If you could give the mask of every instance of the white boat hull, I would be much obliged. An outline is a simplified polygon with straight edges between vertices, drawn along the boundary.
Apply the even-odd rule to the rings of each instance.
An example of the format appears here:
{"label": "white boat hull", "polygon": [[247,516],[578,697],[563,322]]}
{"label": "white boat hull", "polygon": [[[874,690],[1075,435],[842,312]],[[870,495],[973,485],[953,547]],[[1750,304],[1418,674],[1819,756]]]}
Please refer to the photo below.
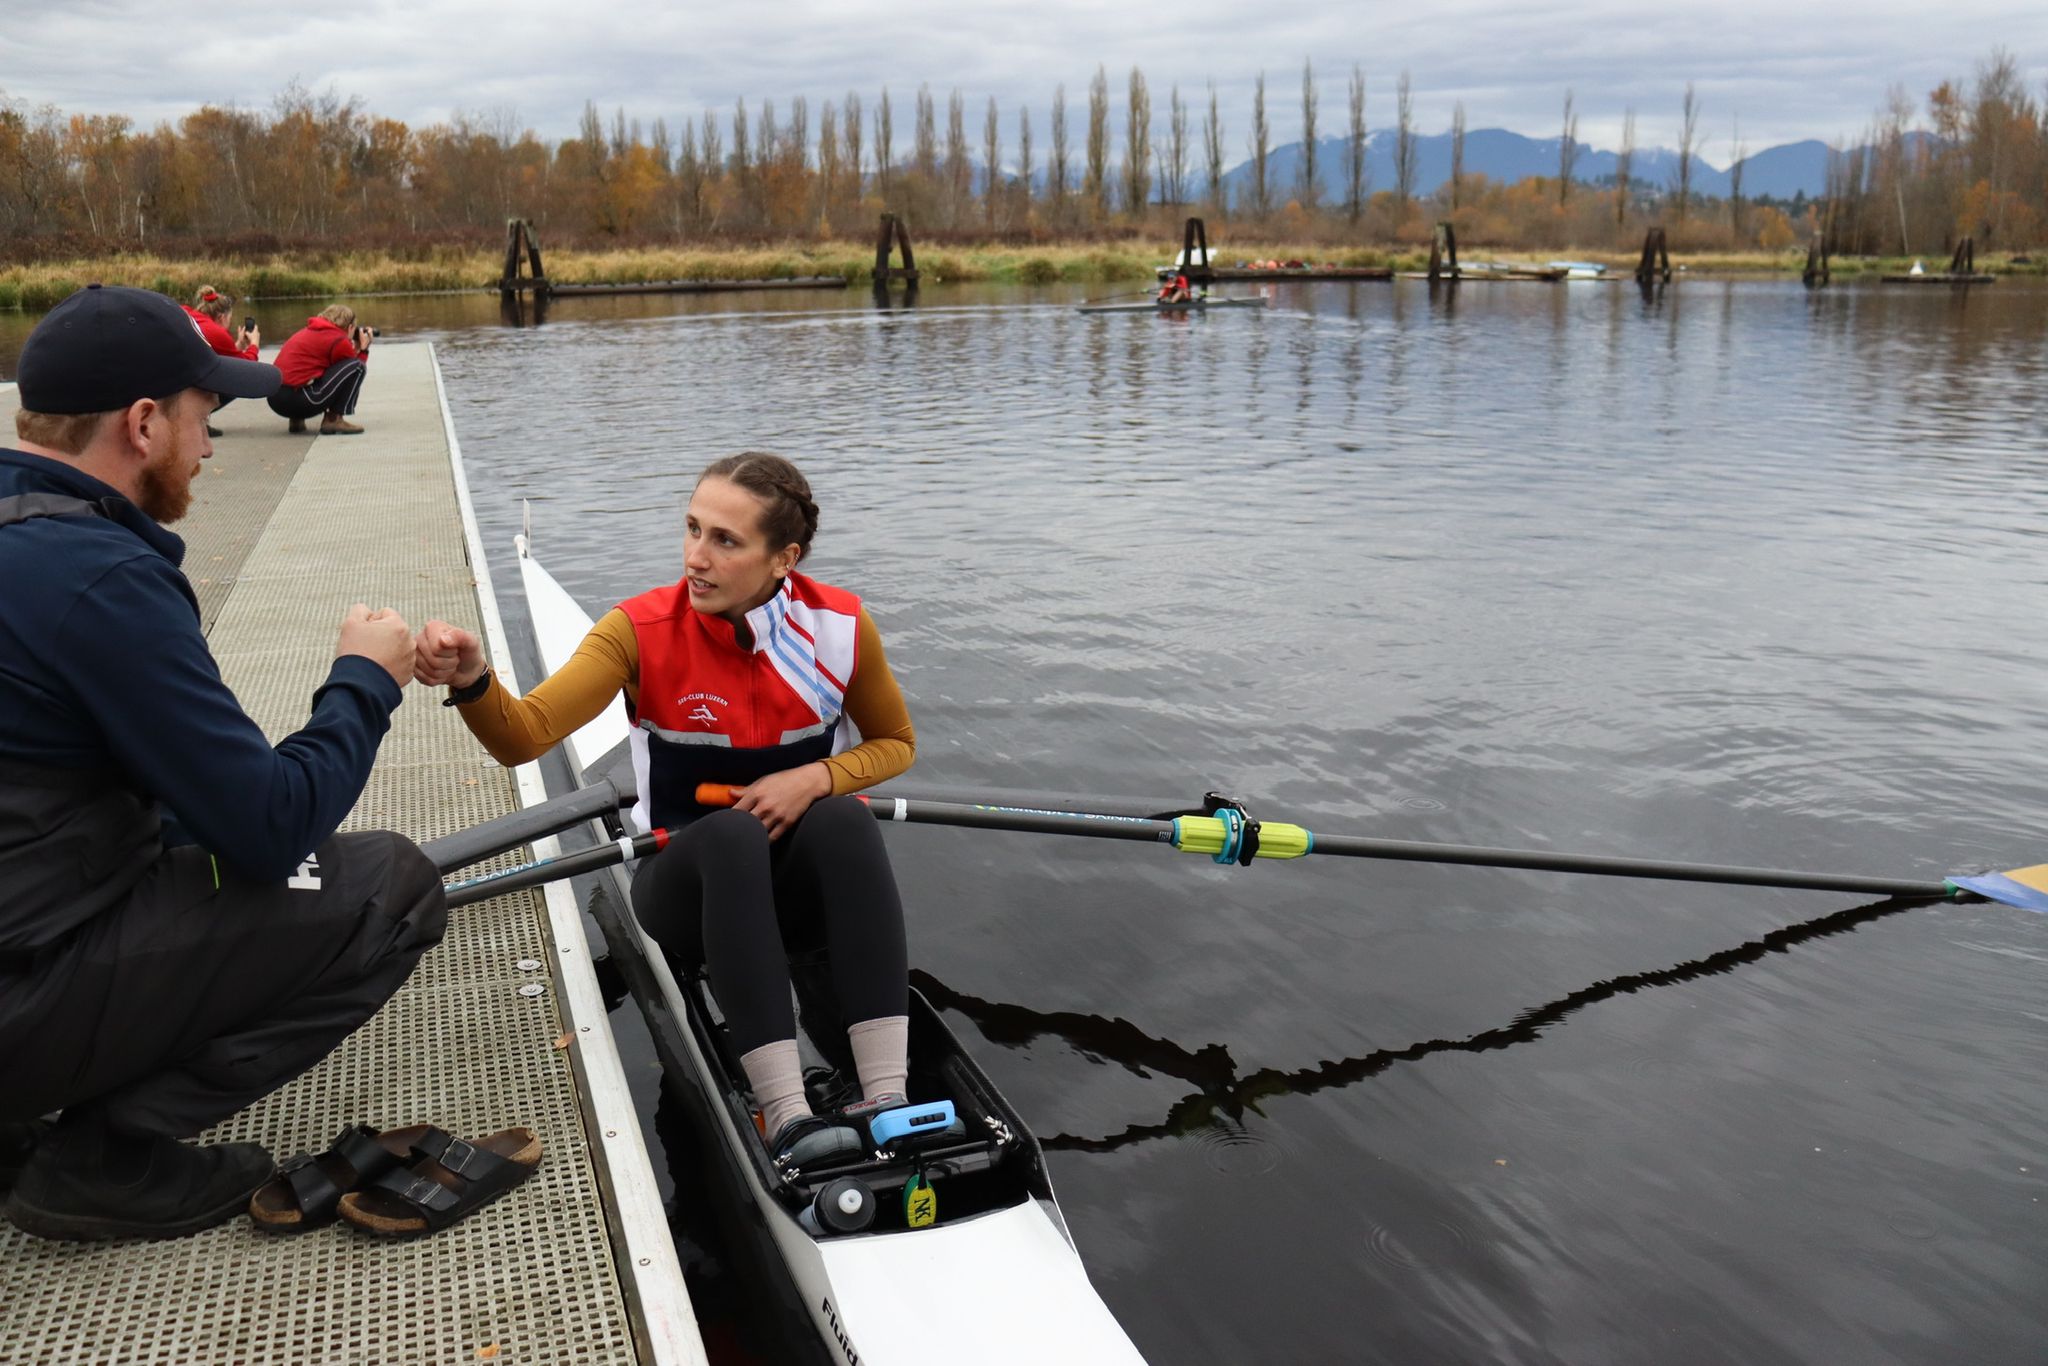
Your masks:
{"label": "white boat hull", "polygon": [[[875,1366],[961,1356],[979,1363],[1140,1363],[1144,1360],[1090,1283],[1055,1202],[1035,1199],[930,1228],[816,1239],[775,1198],[759,1190],[750,1192],[794,1288],[830,1358]],[[551,675],[566,662],[593,624],[590,617],[528,552],[528,536],[515,541],[526,597],[545,670]],[[708,1106],[733,1171],[752,1172],[759,1139],[749,1124],[743,1132],[709,1093],[718,1074],[692,1028],[677,1028],[684,1060],[711,1102]],[[563,743],[572,770],[578,774],[625,742],[629,729],[622,698]],[[661,951],[635,924],[643,956],[672,1021],[688,1021],[691,1010]]]}

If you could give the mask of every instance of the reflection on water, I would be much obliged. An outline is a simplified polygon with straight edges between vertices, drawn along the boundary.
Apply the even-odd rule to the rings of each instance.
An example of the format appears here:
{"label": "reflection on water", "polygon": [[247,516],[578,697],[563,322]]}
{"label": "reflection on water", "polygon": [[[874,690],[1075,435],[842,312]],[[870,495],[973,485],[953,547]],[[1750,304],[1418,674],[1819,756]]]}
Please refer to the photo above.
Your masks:
{"label": "reflection on water", "polygon": [[[503,327],[493,298],[377,301],[380,325],[438,340],[494,571],[518,612],[509,541],[530,499],[538,554],[593,609],[677,576],[679,507],[696,468],[739,448],[783,450],[811,474],[823,512],[814,571],[865,595],[917,718],[920,784],[1069,793],[1233,791],[1273,818],[1359,834],[1925,878],[2039,861],[2048,790],[2033,752],[2048,723],[2036,630],[2047,590],[2048,435],[2037,399],[2048,373],[2048,290],[2018,281],[1962,292],[1684,280],[1645,296],[1630,285],[1283,285],[1268,308],[1186,317],[1075,314],[1082,291],[923,287],[915,303],[850,294],[557,300],[541,326]],[[1989,905],[1856,909],[1839,897],[1412,865],[1222,867],[1141,847],[926,827],[890,827],[918,964],[996,1080],[1049,1143],[1055,1180],[1092,1278],[1155,1361],[1988,1361],[2038,1358],[2048,1246],[2040,1231],[2048,919]]]}

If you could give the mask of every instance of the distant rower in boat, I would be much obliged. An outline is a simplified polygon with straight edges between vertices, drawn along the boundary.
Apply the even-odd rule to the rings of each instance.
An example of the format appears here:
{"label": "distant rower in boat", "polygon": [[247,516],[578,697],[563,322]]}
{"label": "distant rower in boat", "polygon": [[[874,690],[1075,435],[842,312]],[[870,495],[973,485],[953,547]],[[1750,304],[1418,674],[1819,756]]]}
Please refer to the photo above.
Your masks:
{"label": "distant rower in boat", "polygon": [[1190,281],[1184,272],[1179,272],[1161,289],[1157,297],[1158,303],[1170,303],[1189,302],[1193,297]]}
{"label": "distant rower in boat", "polygon": [[[637,868],[633,885],[634,913],[680,969],[707,968],[776,1157],[801,1165],[866,1146],[854,1126],[810,1112],[799,1063],[787,948],[824,944],[863,1100],[846,1113],[859,1119],[903,1103],[907,1076],[907,955],[901,903],[876,820],[850,794],[907,771],[915,755],[915,732],[875,627],[856,595],[796,572],[817,530],[817,510],[807,481],[792,463],[772,454],[746,453],[716,461],[702,473],[687,507],[682,581],[632,597],[600,618],[566,666],[520,698],[493,679],[477,635],[435,620],[417,637],[415,678],[452,687],[449,700],[493,756],[507,767],[532,760],[593,719],[622,691],[627,705],[643,826],[679,831],[666,849]],[[699,806],[695,788],[705,782],[745,786],[735,808]]]}

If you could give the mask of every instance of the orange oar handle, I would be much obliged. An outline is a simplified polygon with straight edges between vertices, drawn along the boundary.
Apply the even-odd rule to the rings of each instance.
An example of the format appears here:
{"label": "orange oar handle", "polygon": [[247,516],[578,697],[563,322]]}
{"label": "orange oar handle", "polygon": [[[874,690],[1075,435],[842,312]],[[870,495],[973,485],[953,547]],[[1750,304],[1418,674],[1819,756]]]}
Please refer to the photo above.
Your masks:
{"label": "orange oar handle", "polygon": [[711,783],[703,783],[698,785],[695,791],[695,799],[699,805],[713,807],[730,807],[735,805],[743,788],[727,784]]}

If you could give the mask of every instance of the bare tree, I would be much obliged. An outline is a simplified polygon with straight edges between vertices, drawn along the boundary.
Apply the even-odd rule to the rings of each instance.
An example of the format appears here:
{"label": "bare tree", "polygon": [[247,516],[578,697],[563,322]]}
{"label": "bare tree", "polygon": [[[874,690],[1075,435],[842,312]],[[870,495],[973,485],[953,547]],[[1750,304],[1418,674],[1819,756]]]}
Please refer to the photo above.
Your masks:
{"label": "bare tree", "polygon": [[1348,220],[1355,225],[1361,216],[1367,191],[1367,173],[1366,169],[1367,137],[1365,114],[1366,87],[1362,67],[1354,63],[1348,87],[1348,121],[1346,147],[1346,207]]}
{"label": "bare tree", "polygon": [[1167,138],[1159,156],[1162,181],[1162,200],[1177,207],[1185,203],[1187,186],[1187,166],[1189,151],[1187,110],[1175,84],[1170,89],[1170,108]]}
{"label": "bare tree", "polygon": [[889,194],[893,159],[893,126],[891,102],[887,87],[883,87],[874,113],[875,155],[876,175],[878,192],[885,197]]}
{"label": "bare tree", "polygon": [[1630,190],[1632,166],[1635,147],[1636,125],[1634,108],[1630,106],[1625,109],[1621,142],[1616,158],[1616,223],[1618,228],[1624,224]]}
{"label": "bare tree", "polygon": [[674,165],[674,141],[665,117],[657,116],[652,127],[650,146],[657,166],[664,175],[672,174]]}
{"label": "bare tree", "polygon": [[744,225],[751,226],[753,222],[752,211],[755,204],[753,162],[750,148],[748,119],[744,99],[740,98],[736,102],[732,123],[732,175],[737,187],[737,202]]}
{"label": "bare tree", "polygon": [[821,227],[829,233],[837,198],[842,149],[838,128],[838,105],[829,99],[821,102],[819,116],[816,196]]}
{"label": "bare tree", "polygon": [[1033,183],[1034,170],[1032,125],[1028,107],[1020,105],[1018,117],[1019,150],[1017,186],[1021,200],[1022,216],[1028,221],[1034,188]]}
{"label": "bare tree", "polygon": [[984,219],[989,230],[993,232],[996,225],[997,207],[1002,185],[999,113],[995,97],[991,94],[987,101],[983,133],[984,180]]}
{"label": "bare tree", "polygon": [[1126,130],[1126,148],[1123,167],[1123,195],[1127,212],[1142,220],[1150,196],[1151,182],[1150,149],[1150,105],[1149,92],[1141,70],[1134,65],[1129,78]]}
{"label": "bare tree", "polygon": [[707,173],[714,176],[720,174],[725,166],[721,132],[713,110],[707,109],[702,114],[699,138],[700,158]]}
{"label": "bare tree", "polygon": [[1693,83],[1689,81],[1685,88],[1682,106],[1682,123],[1675,179],[1677,219],[1682,223],[1686,218],[1699,142],[1697,135],[1699,107]]}
{"label": "bare tree", "polygon": [[1564,98],[1562,129],[1560,143],[1559,207],[1563,208],[1568,200],[1574,172],[1580,153],[1576,135],[1578,124],[1573,91],[1568,88]]}
{"label": "bare tree", "polygon": [[1311,59],[1305,59],[1302,72],[1302,152],[1298,167],[1298,180],[1295,198],[1303,210],[1313,214],[1319,206],[1321,189],[1318,173],[1317,121],[1318,97],[1314,82]]}
{"label": "bare tree", "polygon": [[1109,102],[1105,69],[1100,65],[1090,83],[1088,101],[1088,124],[1085,148],[1084,199],[1092,216],[1098,220],[1108,215],[1110,188],[1108,170],[1109,133],[1108,118]]}
{"label": "bare tree", "polygon": [[701,226],[705,181],[704,165],[699,155],[697,140],[692,125],[685,122],[680,135],[675,181],[678,225],[678,233],[695,230]]}
{"label": "bare tree", "polygon": [[1060,84],[1056,88],[1050,119],[1052,160],[1049,170],[1050,205],[1056,223],[1064,225],[1067,208],[1067,199],[1072,183],[1067,127],[1064,85]]}
{"label": "bare tree", "polygon": [[1454,214],[1459,207],[1461,199],[1466,129],[1466,117],[1463,102],[1459,100],[1454,106],[1452,129],[1450,205]]}
{"label": "bare tree", "polygon": [[1212,79],[1209,83],[1207,113],[1204,128],[1204,146],[1206,177],[1206,198],[1213,211],[1219,215],[1226,211],[1225,194],[1223,183],[1223,136],[1215,87]]}
{"label": "bare tree", "polygon": [[949,93],[945,162],[946,202],[948,224],[958,226],[966,217],[966,202],[969,196],[971,171],[964,122],[964,102],[957,88]]}
{"label": "bare tree", "polygon": [[761,106],[755,150],[757,170],[765,171],[777,162],[780,155],[781,139],[772,99],[764,99]]}
{"label": "bare tree", "polygon": [[1736,239],[1736,245],[1740,248],[1743,231],[1744,207],[1742,189],[1747,151],[1741,136],[1738,116],[1732,121],[1729,208],[1731,229]]}
{"label": "bare tree", "polygon": [[1911,250],[1905,194],[1905,183],[1907,175],[1905,136],[1914,115],[1914,103],[1902,84],[1893,84],[1888,91],[1886,105],[1882,113],[1882,167],[1890,181],[1899,224],[1899,254],[1908,254]]}
{"label": "bare tree", "polygon": [[1265,78],[1262,70],[1255,80],[1251,145],[1252,183],[1251,209],[1255,218],[1264,219],[1270,212],[1271,206],[1268,173],[1270,130],[1267,122],[1265,104]]}
{"label": "bare tree", "polygon": [[844,145],[846,168],[851,177],[853,197],[856,201],[862,197],[864,169],[863,155],[864,125],[862,102],[857,93],[850,90],[845,97],[843,108],[842,138]]}
{"label": "bare tree", "polygon": [[798,171],[804,171],[809,165],[809,134],[808,103],[806,97],[798,95],[792,101],[785,151],[791,165]]}
{"label": "bare tree", "polygon": [[938,159],[935,105],[928,85],[921,85],[915,97],[913,133],[913,166],[920,177],[928,184],[936,180],[938,172]]}
{"label": "bare tree", "polygon": [[1400,220],[1405,221],[1409,204],[1413,195],[1417,166],[1417,146],[1413,115],[1410,74],[1404,67],[1397,85],[1397,136],[1395,152],[1396,190]]}

